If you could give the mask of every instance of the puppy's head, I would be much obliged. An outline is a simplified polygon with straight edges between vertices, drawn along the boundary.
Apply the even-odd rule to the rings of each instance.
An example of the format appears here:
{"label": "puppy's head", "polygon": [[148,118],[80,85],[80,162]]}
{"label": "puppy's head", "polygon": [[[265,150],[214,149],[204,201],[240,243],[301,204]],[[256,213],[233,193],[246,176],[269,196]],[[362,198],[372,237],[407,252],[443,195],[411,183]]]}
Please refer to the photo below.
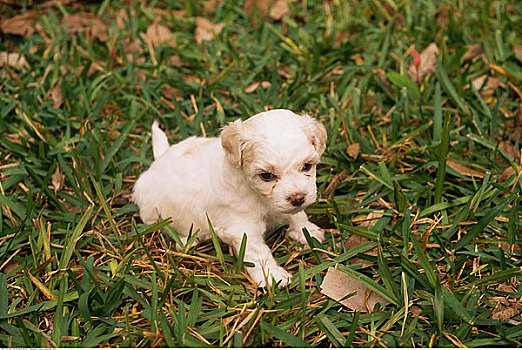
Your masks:
{"label": "puppy's head", "polygon": [[266,199],[271,209],[281,213],[295,213],[302,210],[316,200],[316,166],[325,147],[327,133],[323,125],[314,119],[306,115],[300,116],[286,110],[272,110],[254,116],[245,121],[237,120],[224,127],[221,134],[221,143],[229,161],[234,167],[239,168],[243,171],[251,188]]}

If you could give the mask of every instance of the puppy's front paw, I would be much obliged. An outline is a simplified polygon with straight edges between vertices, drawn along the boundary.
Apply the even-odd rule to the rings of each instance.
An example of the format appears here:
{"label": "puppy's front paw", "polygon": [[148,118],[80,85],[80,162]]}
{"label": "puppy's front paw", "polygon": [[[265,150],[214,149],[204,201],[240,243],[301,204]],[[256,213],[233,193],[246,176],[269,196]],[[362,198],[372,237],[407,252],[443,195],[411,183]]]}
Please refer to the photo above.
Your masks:
{"label": "puppy's front paw", "polygon": [[323,230],[316,225],[308,221],[303,227],[290,227],[287,232],[288,236],[293,239],[305,246],[308,246],[305,236],[302,230],[303,228],[306,228],[310,235],[316,239],[321,243],[323,242],[324,238],[324,234]]}
{"label": "puppy's front paw", "polygon": [[271,286],[274,280],[277,283],[279,283],[279,287],[283,287],[287,285],[292,281],[293,277],[290,273],[280,266],[276,265],[274,265],[267,267],[256,267],[248,269],[248,272],[252,279],[257,283],[259,288],[263,288],[266,287],[266,283],[268,279],[268,286]]}

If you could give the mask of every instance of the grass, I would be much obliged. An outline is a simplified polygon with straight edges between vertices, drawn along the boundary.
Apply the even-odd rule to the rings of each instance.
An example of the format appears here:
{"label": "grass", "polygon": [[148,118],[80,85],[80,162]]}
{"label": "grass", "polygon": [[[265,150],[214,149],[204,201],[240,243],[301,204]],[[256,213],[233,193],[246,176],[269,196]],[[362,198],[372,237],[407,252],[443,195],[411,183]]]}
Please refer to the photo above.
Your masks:
{"label": "grass", "polygon": [[[0,346],[19,347],[295,346],[378,347],[520,346],[522,341],[521,304],[520,172],[521,98],[521,5],[516,1],[298,1],[289,3],[292,14],[279,21],[246,14],[242,1],[226,0],[207,16],[200,0],[122,2],[118,1],[78,2],[41,8],[36,15],[39,28],[30,36],[1,33],[0,51],[23,53],[29,65],[25,68],[3,67],[0,73]],[[173,242],[159,231],[173,235],[166,220],[150,226],[142,224],[129,197],[134,181],[151,164],[150,123],[160,119],[173,143],[191,135],[216,136],[224,123],[273,107],[309,113],[319,118],[328,129],[328,146],[317,175],[321,199],[307,211],[313,220],[328,230],[325,242],[302,251],[284,235],[284,227],[266,234],[277,260],[296,276],[289,288],[258,291],[251,285],[227,247],[210,240],[180,253],[171,249]],[[319,292],[327,268],[334,266],[393,301],[368,313],[353,312]],[[416,84],[407,76],[414,46],[419,53],[434,41],[440,50],[434,70]],[[194,34],[196,16],[204,16],[225,27],[213,40],[197,43]],[[172,31],[177,45],[163,43],[154,48],[143,37],[154,20]],[[82,10],[104,19],[108,27],[88,25],[67,30],[61,19]],[[1,8],[0,15],[6,19],[30,9],[31,0]],[[484,53],[470,60],[463,59],[469,45],[481,43]],[[364,237],[370,242],[348,250],[344,243],[352,235]],[[497,85],[470,87],[471,82],[483,75]],[[361,226],[368,214],[383,211],[370,227]],[[124,5],[130,10],[120,27],[115,19]],[[355,160],[348,155],[346,147],[358,143],[360,148]],[[183,10],[167,16],[154,9]],[[253,91],[252,84],[266,82]],[[377,246],[378,255],[367,252]],[[93,30],[100,27],[106,37]]]}

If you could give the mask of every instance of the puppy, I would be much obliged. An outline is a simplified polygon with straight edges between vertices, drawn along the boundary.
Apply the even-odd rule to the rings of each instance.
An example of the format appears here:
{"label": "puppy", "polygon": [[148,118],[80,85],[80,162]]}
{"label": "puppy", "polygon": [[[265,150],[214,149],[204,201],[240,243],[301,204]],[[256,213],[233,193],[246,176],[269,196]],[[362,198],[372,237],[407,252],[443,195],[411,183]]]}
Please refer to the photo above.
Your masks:
{"label": "puppy", "polygon": [[159,129],[157,121],[152,124],[152,137],[154,161],[148,170],[140,176],[134,187],[133,200],[138,206],[143,223],[152,224],[160,218],[173,217],[171,226],[185,244],[192,226],[194,231],[199,230],[198,240],[210,239],[208,216],[218,238],[233,248],[238,255],[244,232],[247,236],[244,260],[254,263],[255,267],[246,267],[247,274],[261,287],[272,284],[273,280],[284,286],[291,282],[292,276],[276,262],[264,240],[264,232],[284,222],[289,224],[287,235],[302,244],[307,244],[303,231],[305,227],[312,236],[322,242],[325,235],[316,225],[310,222],[303,210],[316,201],[316,167],[324,150],[327,134],[323,125],[308,115],[301,116],[287,110],[279,109],[257,114],[245,121],[237,120],[224,127],[219,138],[191,137],[175,145],[169,146],[165,133]]}

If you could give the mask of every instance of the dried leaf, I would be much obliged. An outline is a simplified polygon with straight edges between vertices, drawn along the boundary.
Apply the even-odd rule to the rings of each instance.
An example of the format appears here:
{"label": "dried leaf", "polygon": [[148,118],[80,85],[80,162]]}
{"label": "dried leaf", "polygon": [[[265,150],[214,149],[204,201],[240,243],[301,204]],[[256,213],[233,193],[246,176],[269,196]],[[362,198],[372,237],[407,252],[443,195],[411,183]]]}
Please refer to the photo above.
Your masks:
{"label": "dried leaf", "polygon": [[225,1],[223,0],[209,0],[204,3],[203,8],[204,13],[208,16],[214,13],[218,7],[219,6]]}
{"label": "dried leaf", "polygon": [[435,55],[440,53],[439,49],[435,43],[431,43],[425,50],[420,53],[420,65],[418,66],[411,65],[408,69],[410,76],[420,85],[424,77],[428,74],[436,72],[436,62]]}
{"label": "dried leaf", "polygon": [[373,227],[378,220],[383,216],[384,212],[383,210],[377,210],[372,212],[367,215],[366,219],[362,220],[357,220],[357,222],[362,221],[358,226],[361,227],[365,227],[369,228]]}
{"label": "dried leaf", "polygon": [[522,45],[514,44],[514,51],[515,57],[522,61]]}
{"label": "dried leaf", "polygon": [[453,5],[449,3],[443,3],[438,6],[436,13],[436,19],[438,24],[442,29],[446,29],[446,28],[450,22],[450,17],[451,15],[454,20],[456,20],[456,14],[454,10]]}
{"label": "dried leaf", "polygon": [[353,160],[356,160],[358,156],[360,149],[360,144],[358,143],[351,143],[347,148],[347,153],[349,157]]}
{"label": "dried leaf", "polygon": [[63,94],[61,80],[58,80],[58,81],[51,90],[51,98],[53,101],[53,108],[57,109],[58,108],[63,104]]}
{"label": "dried leaf", "polygon": [[282,20],[285,16],[289,16],[290,14],[290,10],[289,8],[286,0],[275,0],[271,8],[270,9],[269,15],[273,20],[278,21]]}
{"label": "dried leaf", "polygon": [[55,193],[60,190],[63,186],[65,182],[65,176],[62,174],[60,172],[59,165],[56,169],[56,170],[52,177],[52,182],[54,190]]}
{"label": "dried leaf", "polygon": [[139,40],[135,38],[132,42],[128,39],[124,39],[122,42],[123,50],[125,56],[127,60],[127,61],[132,62],[136,64],[141,64],[145,62],[145,57],[143,57],[142,52],[143,54],[143,49]]}
{"label": "dried leaf", "polygon": [[[499,148],[505,152],[517,163],[519,163],[520,155],[520,150],[514,145],[511,142],[507,141],[503,141],[499,143]],[[502,166],[506,166],[508,165],[500,155],[497,155],[497,162]]]}
{"label": "dried leaf", "polygon": [[0,52],[0,67],[9,66],[16,69],[20,69],[25,67],[28,68],[29,66],[24,56],[19,53],[14,52],[10,53],[6,52]]}
{"label": "dried leaf", "polygon": [[463,175],[470,177],[480,178],[484,178],[485,174],[483,172],[476,170],[470,168],[460,163],[456,160],[453,158],[449,157],[446,163],[448,166],[460,174]]}
{"label": "dried leaf", "polygon": [[504,170],[499,177],[498,181],[502,184],[512,176],[517,174],[514,168],[510,166],[504,169]]}
{"label": "dried leaf", "polygon": [[168,28],[162,25],[157,22],[155,22],[148,26],[146,33],[142,34],[144,40],[149,46],[157,47],[164,43],[168,43],[169,47],[176,47],[177,45],[176,39]]}
{"label": "dried leaf", "polygon": [[327,196],[334,193],[335,189],[350,175],[350,173],[347,169],[343,169],[340,173],[338,173],[333,177],[331,182],[330,183],[324,191],[324,195]]}
{"label": "dried leaf", "polygon": [[[472,84],[474,88],[478,90],[482,89],[482,91],[489,89],[495,90],[496,89],[500,86],[502,85],[500,79],[496,77],[491,77],[486,75],[482,75],[472,80]],[[483,84],[486,83],[485,85]]]}
{"label": "dried leaf", "polygon": [[509,303],[509,305],[505,305],[500,302],[495,306],[490,318],[494,319],[505,320],[503,321],[508,320],[517,315],[521,312],[521,308],[519,304],[517,303]]}
{"label": "dried leaf", "polygon": [[195,39],[198,44],[200,44],[204,41],[211,40],[214,38],[214,35],[218,35],[224,28],[224,24],[214,24],[207,19],[203,17],[197,17],[196,20]]}
{"label": "dried leaf", "polygon": [[84,32],[89,36],[91,36],[105,43],[108,39],[107,30],[108,26],[101,18],[93,14],[85,12],[78,12],[73,14],[65,16],[61,21],[60,24],[65,27],[66,32],[71,34],[75,33]]}
{"label": "dried leaf", "polygon": [[467,61],[472,60],[483,53],[484,49],[481,43],[477,43],[475,44],[469,45],[467,50],[463,57],[463,61]]}
{"label": "dried leaf", "polygon": [[265,89],[271,87],[271,83],[267,81],[263,81],[261,82],[256,82],[252,83],[245,88],[245,93],[249,94],[250,93],[254,92],[260,86]]}
{"label": "dried leaf", "polygon": [[[132,18],[136,17],[136,13],[134,9],[131,7],[125,7],[120,10],[116,18],[116,24],[118,28],[118,29],[123,30],[126,28],[128,23],[130,23],[131,18]],[[128,11],[129,13],[126,12]]]}
{"label": "dried leaf", "polygon": [[269,15],[272,19],[277,21],[281,20],[285,16],[290,15],[290,11],[286,0],[246,0],[244,4],[244,9],[246,13],[250,16],[256,8],[262,19]]}
{"label": "dried leaf", "polygon": [[[321,285],[321,293],[339,302],[343,305],[354,310],[364,312],[372,311],[374,307],[377,303],[386,304],[390,303],[386,299],[375,293],[370,290],[360,282],[339,271],[332,267],[330,267]],[[355,293],[353,296],[343,299],[348,295],[352,294]]]}
{"label": "dried leaf", "polygon": [[36,11],[29,11],[24,14],[19,15],[11,18],[5,19],[0,19],[0,28],[3,33],[8,34],[19,35],[23,36],[28,37],[32,36],[36,30],[37,26],[41,26],[37,22],[36,15]]}

